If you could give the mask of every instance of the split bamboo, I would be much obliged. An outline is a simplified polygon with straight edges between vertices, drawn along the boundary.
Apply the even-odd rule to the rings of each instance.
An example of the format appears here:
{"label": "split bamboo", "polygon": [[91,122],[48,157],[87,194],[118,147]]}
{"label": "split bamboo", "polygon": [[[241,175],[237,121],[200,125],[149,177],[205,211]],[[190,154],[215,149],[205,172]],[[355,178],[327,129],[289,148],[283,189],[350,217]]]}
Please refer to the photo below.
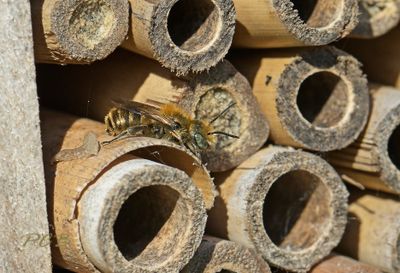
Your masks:
{"label": "split bamboo", "polygon": [[349,36],[349,37],[354,38],[372,39],[381,36],[385,34],[398,25],[400,21],[400,0],[359,0],[359,6],[360,12],[359,19],[359,23]]}
{"label": "split bamboo", "polygon": [[400,62],[396,61],[400,58],[400,53],[398,49],[400,48],[400,24],[398,26],[385,35],[376,39],[373,39],[366,41],[358,39],[346,39],[338,44],[339,47],[356,57],[363,65],[363,69],[367,75],[370,81],[386,85],[395,87],[400,89]]}
{"label": "split bamboo", "polygon": [[384,273],[380,270],[370,265],[366,264],[360,262],[344,256],[333,254],[328,257],[314,267],[309,273]]}
{"label": "split bamboo", "polygon": [[97,60],[103,59],[116,49],[115,48],[121,44],[127,35],[129,22],[129,7],[128,0],[31,0],[32,12],[33,32],[35,55],[35,61],[41,63],[90,63]]}
{"label": "split bamboo", "polygon": [[338,172],[354,180],[368,188],[394,193],[400,193],[400,146],[398,141],[400,134],[400,91],[396,89],[389,87],[377,85],[370,85],[372,101],[372,107],[370,117],[366,129],[358,140],[346,149],[329,153],[328,160],[337,168]]}
{"label": "split bamboo", "polygon": [[129,0],[132,8],[131,19],[131,28],[127,40],[123,43],[123,47],[132,51],[157,60],[164,66],[180,74],[186,74],[190,72],[199,72],[210,69],[223,59],[230,47],[234,36],[236,14],[232,0],[157,0],[153,1],[143,0]]}
{"label": "split bamboo", "polygon": [[247,273],[251,272],[264,273],[271,273],[269,266],[264,260],[252,251],[236,243],[209,236],[204,236],[203,240],[193,259],[190,262],[180,273],[217,273],[224,272]]}
{"label": "split bamboo", "polygon": [[201,242],[207,217],[206,210],[212,208],[215,194],[214,186],[207,172],[197,159],[183,151],[180,147],[169,142],[150,138],[140,138],[125,140],[102,147],[97,155],[86,159],[78,159],[51,164],[52,158],[58,151],[78,147],[87,133],[92,132],[97,135],[100,142],[108,138],[104,133],[104,126],[97,122],[51,111],[42,111],[42,130],[50,221],[54,229],[54,239],[52,243],[53,260],[60,266],[76,272],[122,272],[166,272],[177,272],[191,259]]}
{"label": "split bamboo", "polygon": [[319,157],[308,153],[291,149],[271,146],[260,151],[251,157],[232,172],[217,174],[215,180],[220,194],[216,201],[214,208],[210,211],[206,230],[209,234],[234,241],[255,250],[271,265],[287,270],[303,272],[308,270],[316,263],[331,252],[334,247],[339,243],[346,224],[347,200],[348,193],[339,176],[331,166]]}
{"label": "split bamboo", "polygon": [[338,251],[363,262],[370,264],[379,268],[385,272],[399,272],[400,268],[400,261],[399,257],[400,249],[399,243],[400,229],[400,204],[396,198],[383,194],[377,194],[373,192],[361,193],[358,192],[351,195],[349,208],[348,225],[342,241],[339,246]]}
{"label": "split bamboo", "polygon": [[367,121],[369,110],[369,97],[367,81],[360,68],[360,63],[350,55],[333,47],[323,47],[314,49],[304,49],[278,50],[270,52],[260,51],[239,51],[232,55],[230,60],[245,77],[249,80],[253,87],[253,91],[271,127],[271,139],[277,144],[287,145],[317,151],[328,151],[340,149],[349,145],[359,136]]}
{"label": "split bamboo", "polygon": [[256,151],[264,144],[268,136],[269,130],[268,125],[252,92],[248,81],[229,63],[225,61],[219,64],[207,73],[200,74],[184,79],[177,78],[167,70],[162,68],[155,62],[135,54],[125,51],[121,51],[112,55],[103,62],[96,63],[88,67],[78,66],[57,67],[53,66],[43,66],[38,68],[38,76],[39,90],[44,104],[82,116],[87,116],[101,121],[113,105],[111,100],[115,98],[132,99],[144,103],[157,105],[171,103],[177,104],[199,119],[211,120],[233,102],[237,103],[225,115],[213,123],[214,128],[240,137],[236,139],[218,135],[215,147],[203,153],[202,157],[208,168],[213,171],[222,171],[230,169],[239,164]]}
{"label": "split bamboo", "polygon": [[307,1],[285,0],[234,0],[235,7],[237,11],[237,28],[234,40],[234,46],[245,48],[264,48],[293,47],[309,45],[325,45],[342,38],[349,34],[353,30],[357,23],[358,9],[357,0],[321,0]]}

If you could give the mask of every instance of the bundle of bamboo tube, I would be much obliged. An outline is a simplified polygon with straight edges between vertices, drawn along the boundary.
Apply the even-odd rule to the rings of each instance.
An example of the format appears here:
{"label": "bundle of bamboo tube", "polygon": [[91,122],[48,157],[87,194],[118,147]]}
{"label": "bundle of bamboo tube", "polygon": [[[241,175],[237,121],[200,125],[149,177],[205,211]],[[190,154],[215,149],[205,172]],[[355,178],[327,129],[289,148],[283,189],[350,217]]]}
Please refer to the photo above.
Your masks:
{"label": "bundle of bamboo tube", "polygon": [[[400,16],[400,1],[336,0],[297,1],[293,0],[90,0],[81,1],[33,0],[32,13],[44,161],[53,264],[74,272],[213,273],[224,272],[265,273],[285,271],[304,273],[398,272],[398,203],[392,195],[400,193],[399,157],[400,93],[395,87],[396,63],[385,59],[391,74],[369,68],[368,61],[375,62],[366,55],[368,81],[361,62],[345,51],[348,49],[363,61],[363,52],[368,46],[394,35]],[[152,112],[131,108],[130,113],[118,110],[110,124],[123,130],[127,125],[127,137],[116,140],[106,132],[105,118],[113,107],[122,107],[113,101],[122,99],[153,106]],[[351,197],[342,179],[369,191],[361,193],[350,187]],[[334,46],[328,44],[347,36],[351,38]],[[201,132],[194,121],[199,121],[208,129]],[[200,149],[200,139],[206,139],[208,148]],[[202,152],[196,153],[187,145],[188,141]],[[166,111],[171,103],[180,113]],[[206,133],[217,133],[213,143]],[[223,60],[232,44],[235,49]],[[370,190],[384,190],[380,195]]]}

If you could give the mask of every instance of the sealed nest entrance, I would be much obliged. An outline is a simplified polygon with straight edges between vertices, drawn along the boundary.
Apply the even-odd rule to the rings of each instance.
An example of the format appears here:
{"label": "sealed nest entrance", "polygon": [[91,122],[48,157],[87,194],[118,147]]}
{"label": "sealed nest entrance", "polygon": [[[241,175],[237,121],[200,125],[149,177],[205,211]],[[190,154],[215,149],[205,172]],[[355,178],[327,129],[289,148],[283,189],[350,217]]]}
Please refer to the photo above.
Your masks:
{"label": "sealed nest entrance", "polygon": [[320,28],[325,27],[334,22],[337,18],[342,9],[344,4],[344,0],[290,0],[293,4],[295,9],[298,11],[300,19],[306,23],[309,27],[316,28]]}
{"label": "sealed nest entrance", "polygon": [[[206,121],[210,121],[224,111],[230,105],[236,102],[231,94],[221,88],[216,88],[208,91],[201,97],[196,107],[195,115],[197,119],[200,119]],[[240,137],[241,127],[241,112],[238,106],[234,105],[224,114],[214,122],[212,123],[213,131],[219,131],[231,134]],[[237,139],[222,135],[217,135],[215,149],[221,149],[227,147],[236,141]]]}
{"label": "sealed nest entrance", "polygon": [[388,146],[388,152],[391,162],[395,165],[398,170],[400,170],[400,125],[398,126],[397,126],[391,135],[389,139]]}
{"label": "sealed nest entrance", "polygon": [[128,261],[134,260],[138,264],[145,266],[150,266],[155,263],[160,263],[170,257],[177,249],[177,244],[185,233],[187,224],[187,219],[189,212],[183,201],[179,197],[179,193],[169,187],[165,186],[157,185],[142,188],[130,196],[123,205],[120,211],[114,226],[114,235],[115,241],[120,251]]}
{"label": "sealed nest entrance", "polygon": [[98,44],[108,37],[110,32],[113,28],[115,20],[115,15],[110,4],[103,0],[85,0],[80,3],[74,10],[69,22],[69,27],[70,35],[72,35],[76,41],[86,47],[93,49]]}
{"label": "sealed nest entrance", "polygon": [[209,45],[219,31],[219,14],[218,9],[212,0],[180,0],[171,8],[168,18],[168,31],[172,41],[183,50],[195,52],[204,48]]}
{"label": "sealed nest entrance", "polygon": [[347,112],[349,103],[348,88],[345,82],[338,76],[330,72],[318,72],[313,74],[304,80],[299,89],[297,97],[297,103],[299,110],[305,119],[314,125],[321,128],[326,128],[333,127],[343,120]]}
{"label": "sealed nest entrance", "polygon": [[281,248],[290,251],[300,251],[310,247],[325,233],[324,229],[329,228],[328,223],[331,217],[330,204],[331,196],[327,187],[319,178],[309,172],[301,170],[296,170],[285,174],[275,181],[268,193],[265,200],[263,211],[264,226],[267,233],[272,242]]}

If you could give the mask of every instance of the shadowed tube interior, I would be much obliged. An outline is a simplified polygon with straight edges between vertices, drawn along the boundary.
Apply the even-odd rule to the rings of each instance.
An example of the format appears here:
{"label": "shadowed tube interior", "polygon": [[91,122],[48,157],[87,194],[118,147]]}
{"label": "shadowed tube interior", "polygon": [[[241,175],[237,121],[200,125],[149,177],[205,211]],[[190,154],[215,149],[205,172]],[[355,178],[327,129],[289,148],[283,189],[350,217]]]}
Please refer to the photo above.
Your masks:
{"label": "shadowed tube interior", "polygon": [[391,135],[389,139],[388,146],[388,152],[390,159],[399,171],[400,169],[400,125],[398,126],[397,126]]}
{"label": "shadowed tube interior", "polygon": [[218,9],[212,0],[180,0],[171,8],[168,18],[168,30],[171,40],[179,47],[183,50],[194,52],[200,50],[208,45],[219,31],[219,14]]}
{"label": "shadowed tube interior", "polygon": [[331,212],[329,208],[331,197],[330,193],[326,185],[316,176],[308,171],[301,170],[297,170],[286,173],[274,182],[266,196],[263,209],[263,215],[264,227],[269,237],[275,245],[283,249],[290,251],[298,251],[303,250],[313,245],[323,233],[331,216]]}

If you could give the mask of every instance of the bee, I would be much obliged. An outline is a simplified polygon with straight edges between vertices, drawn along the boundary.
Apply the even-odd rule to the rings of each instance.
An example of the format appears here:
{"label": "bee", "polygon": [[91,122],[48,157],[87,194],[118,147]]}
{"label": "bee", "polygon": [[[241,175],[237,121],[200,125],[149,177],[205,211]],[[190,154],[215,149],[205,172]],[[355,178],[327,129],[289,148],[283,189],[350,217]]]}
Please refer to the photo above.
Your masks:
{"label": "bee", "polygon": [[104,146],[125,137],[134,136],[145,136],[169,140],[187,148],[200,159],[200,153],[210,148],[216,142],[215,135],[223,135],[234,138],[239,138],[239,137],[228,133],[214,130],[212,124],[226,113],[236,103],[231,103],[220,113],[209,121],[194,119],[191,115],[175,104],[167,104],[159,108],[150,105],[137,102],[119,99],[121,100],[113,100],[114,106],[105,117],[106,132],[114,138],[109,141],[102,142]]}

